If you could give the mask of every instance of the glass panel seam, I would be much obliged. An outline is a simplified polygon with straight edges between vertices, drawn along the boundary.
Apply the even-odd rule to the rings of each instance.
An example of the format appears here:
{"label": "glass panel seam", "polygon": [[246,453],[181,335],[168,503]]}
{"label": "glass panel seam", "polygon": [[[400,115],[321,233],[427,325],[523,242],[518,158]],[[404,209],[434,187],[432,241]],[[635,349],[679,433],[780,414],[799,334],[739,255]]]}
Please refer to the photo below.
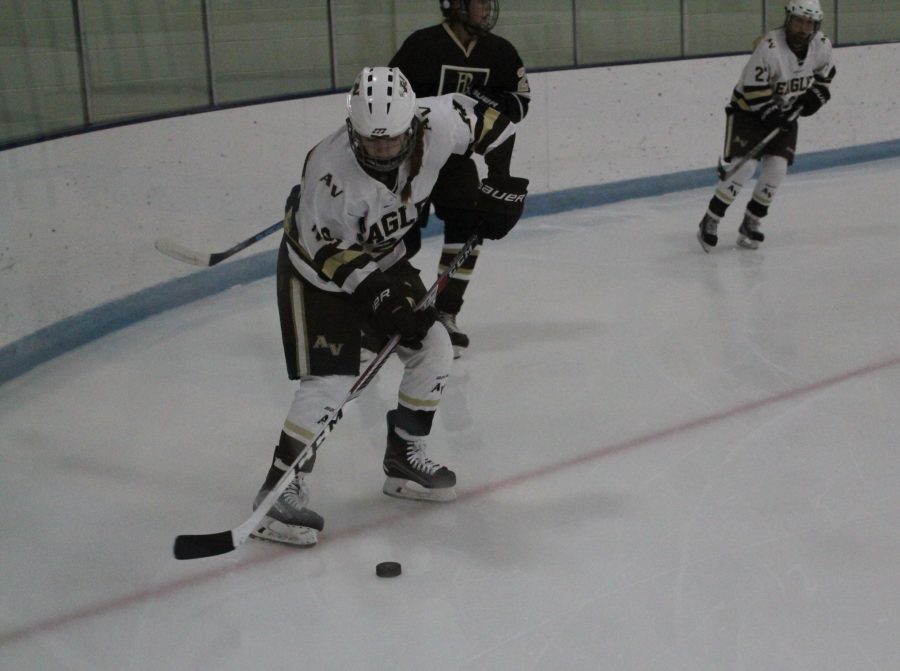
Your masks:
{"label": "glass panel seam", "polygon": [[337,72],[336,33],[336,28],[334,22],[334,14],[333,0],[327,0],[328,35],[330,48],[331,74],[331,86],[332,90],[337,89]]}
{"label": "glass panel seam", "polygon": [[92,122],[92,100],[90,88],[90,75],[89,64],[85,48],[86,40],[85,28],[83,18],[82,0],[72,0],[72,8],[75,25],[75,32],[81,96],[81,102],[83,122],[85,126],[90,126]]}
{"label": "glass panel seam", "polygon": [[207,94],[210,106],[215,107],[217,103],[217,99],[215,83],[215,76],[213,44],[212,16],[211,13],[210,0],[203,0],[202,5],[204,54],[206,61]]}

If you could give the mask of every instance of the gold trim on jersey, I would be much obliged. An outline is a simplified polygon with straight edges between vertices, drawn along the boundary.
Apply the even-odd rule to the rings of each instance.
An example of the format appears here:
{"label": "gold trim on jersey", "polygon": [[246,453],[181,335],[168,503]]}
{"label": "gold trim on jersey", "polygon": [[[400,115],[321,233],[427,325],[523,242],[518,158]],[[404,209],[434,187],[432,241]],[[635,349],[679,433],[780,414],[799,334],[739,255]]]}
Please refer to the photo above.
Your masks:
{"label": "gold trim on jersey", "polygon": [[340,251],[329,258],[322,264],[322,271],[325,276],[334,281],[335,277],[342,267],[352,264],[357,259],[366,253],[359,250],[354,250],[350,249]]}
{"label": "gold trim on jersey", "polygon": [[444,21],[443,24],[445,30],[467,58],[469,58],[478,41],[477,36],[474,36],[468,46],[463,45],[457,36],[453,31],[448,22]]}
{"label": "gold trim on jersey", "polygon": [[498,111],[485,105],[485,109],[478,121],[476,127],[476,138],[472,143],[471,148],[478,153],[483,155],[491,145],[494,142],[502,135],[503,131],[509,124],[509,120]]}
{"label": "gold trim on jersey", "polygon": [[757,99],[765,97],[771,97],[773,94],[773,89],[768,87],[767,88],[758,90],[744,90],[741,95],[748,101]]}
{"label": "gold trim on jersey", "polygon": [[483,115],[483,126],[481,136],[477,141],[479,142],[491,132],[500,115],[498,111],[492,108],[488,108]]}
{"label": "gold trim on jersey", "polygon": [[770,87],[760,88],[742,92],[734,89],[731,101],[732,104],[745,111],[752,112],[762,107],[772,99],[774,90]]}
{"label": "gold trim on jersey", "polygon": [[[753,104],[748,103],[746,99],[736,94],[732,97],[731,102],[733,105],[744,111],[750,112],[754,112],[764,106],[764,104],[757,103]],[[770,96],[763,102],[767,102],[772,98]]]}

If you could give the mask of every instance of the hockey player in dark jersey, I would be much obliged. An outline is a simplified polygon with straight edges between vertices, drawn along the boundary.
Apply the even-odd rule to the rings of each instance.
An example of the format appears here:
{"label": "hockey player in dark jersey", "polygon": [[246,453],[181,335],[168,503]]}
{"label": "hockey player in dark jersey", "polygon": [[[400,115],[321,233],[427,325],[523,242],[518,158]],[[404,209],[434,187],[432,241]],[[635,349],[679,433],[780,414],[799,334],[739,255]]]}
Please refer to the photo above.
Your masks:
{"label": "hockey player in dark jersey", "polygon": [[717,224],[761,162],[761,170],[738,232],[738,245],[755,250],[765,238],[759,227],[794,157],[798,135],[798,122],[789,118],[797,110],[802,118],[815,114],[830,97],[829,85],[835,73],[831,42],[820,30],[823,14],[818,0],[787,0],[784,25],[763,35],[746,65],[732,95],[731,103],[727,109],[727,123],[723,162],[741,159],[772,131],[779,131],[761,152],[761,160],[751,158],[719,183],[699,226],[697,237],[705,252],[717,245]]}
{"label": "hockey player in dark jersey", "polygon": [[[527,113],[530,100],[530,89],[522,60],[510,42],[490,32],[496,23],[499,11],[499,0],[438,0],[444,20],[441,24],[416,31],[408,37],[390,62],[390,67],[398,67],[408,78],[417,96],[433,96],[451,93],[463,93],[501,112],[514,122],[519,123]],[[478,169],[472,159],[465,156],[453,156],[446,164],[431,195],[436,215],[444,222],[444,240],[438,273],[442,271],[478,226],[478,214],[475,207],[479,181]],[[440,319],[450,334],[456,358],[469,343],[469,338],[457,328],[456,317],[463,305],[463,297],[475,267],[480,249],[476,248],[461,270],[438,299],[437,307]],[[486,160],[489,175],[508,176],[514,137]],[[420,226],[408,233],[405,240],[410,257],[418,251],[421,241],[421,228],[427,224],[427,207]]]}

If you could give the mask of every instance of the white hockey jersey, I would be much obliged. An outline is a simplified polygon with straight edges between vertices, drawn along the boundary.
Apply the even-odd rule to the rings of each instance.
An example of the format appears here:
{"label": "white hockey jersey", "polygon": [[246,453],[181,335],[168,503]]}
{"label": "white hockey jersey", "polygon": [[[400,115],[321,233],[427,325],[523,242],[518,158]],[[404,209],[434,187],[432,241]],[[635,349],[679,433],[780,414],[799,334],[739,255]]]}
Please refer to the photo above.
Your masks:
{"label": "white hockey jersey", "polygon": [[784,27],[766,33],[760,40],[744,68],[730,102],[739,109],[756,112],[769,105],[774,104],[785,110],[791,107],[796,99],[806,90],[814,85],[828,89],[836,71],[832,59],[832,43],[820,30],[810,42],[805,57],[801,59],[788,46]]}
{"label": "white hockey jersey", "polygon": [[373,272],[387,269],[403,258],[406,252],[402,237],[418,220],[442,168],[451,154],[489,153],[513,135],[516,126],[505,117],[489,107],[460,93],[419,99],[417,115],[424,126],[423,139],[424,152],[420,169],[412,181],[411,196],[406,204],[402,202],[401,193],[409,178],[410,160],[400,166],[395,189],[391,189],[365,172],[352,151],[346,127],[340,128],[315,146],[307,157],[299,190],[296,186],[286,207],[285,226],[290,260],[298,273],[315,286],[326,291],[353,293],[362,281]]}

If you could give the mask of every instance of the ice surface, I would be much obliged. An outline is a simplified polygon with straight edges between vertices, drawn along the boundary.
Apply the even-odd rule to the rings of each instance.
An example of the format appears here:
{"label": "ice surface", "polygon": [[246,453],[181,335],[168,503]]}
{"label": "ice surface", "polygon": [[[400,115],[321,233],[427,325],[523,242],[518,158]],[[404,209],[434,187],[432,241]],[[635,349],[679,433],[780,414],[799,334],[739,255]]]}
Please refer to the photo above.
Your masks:
{"label": "ice surface", "polygon": [[[177,563],[170,554],[175,534],[226,530],[246,519],[292,397],[282,358],[272,277],[145,321],[58,358],[0,388],[0,526],[0,668],[13,670],[118,671],[365,669],[895,671],[900,664],[900,308],[900,159],[787,177],[765,224],[766,242],[756,253],[734,246],[744,194],[720,227],[720,247],[707,256],[693,237],[711,191],[695,191],[524,221],[505,241],[486,244],[460,322],[473,344],[456,366],[430,438],[430,454],[457,470],[460,498],[451,505],[431,505],[390,499],[381,493],[385,411],[394,405],[400,366],[391,361],[324,444],[312,479],[312,505],[327,520],[318,547],[302,551],[253,540],[223,558]],[[439,240],[429,238],[417,261],[430,278],[439,253]],[[374,577],[376,562],[401,561],[404,574],[388,582]]]}

